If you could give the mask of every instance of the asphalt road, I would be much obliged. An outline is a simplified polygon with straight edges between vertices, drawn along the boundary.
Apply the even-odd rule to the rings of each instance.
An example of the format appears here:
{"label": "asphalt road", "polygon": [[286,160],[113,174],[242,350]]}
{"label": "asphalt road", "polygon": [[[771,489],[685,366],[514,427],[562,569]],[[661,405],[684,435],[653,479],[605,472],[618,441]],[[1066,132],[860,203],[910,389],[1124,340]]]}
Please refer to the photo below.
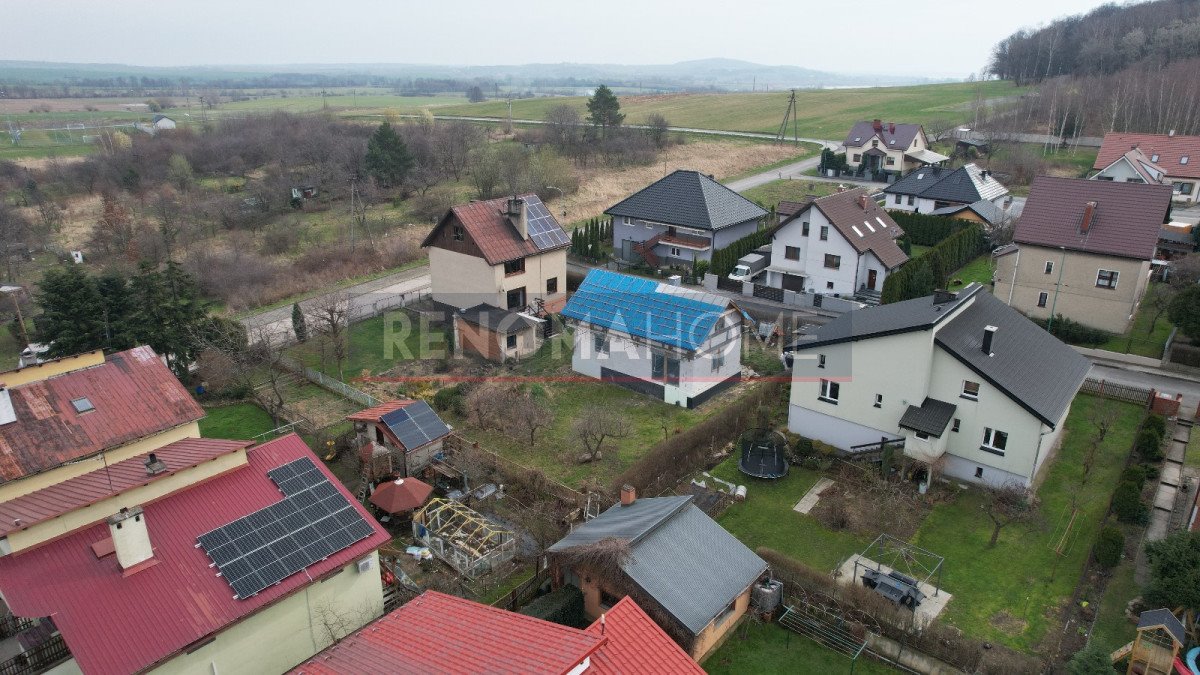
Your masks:
{"label": "asphalt road", "polygon": [[1189,415],[1195,412],[1200,402],[1200,382],[1171,372],[1157,370],[1150,372],[1142,370],[1094,362],[1088,377],[1116,383],[1141,387],[1150,387],[1169,394],[1183,394],[1183,400],[1180,411]]}

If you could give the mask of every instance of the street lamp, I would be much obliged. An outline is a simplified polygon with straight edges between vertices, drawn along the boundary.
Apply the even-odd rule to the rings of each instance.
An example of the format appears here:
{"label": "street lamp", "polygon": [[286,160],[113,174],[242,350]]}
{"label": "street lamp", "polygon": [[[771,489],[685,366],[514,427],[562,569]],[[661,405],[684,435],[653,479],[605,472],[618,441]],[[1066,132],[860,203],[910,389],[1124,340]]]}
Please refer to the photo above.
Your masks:
{"label": "street lamp", "polygon": [[19,293],[24,289],[20,286],[6,285],[0,287],[0,293],[8,295],[12,298],[16,314],[16,318],[23,342],[23,348],[29,346],[29,341],[22,315],[19,302]]}

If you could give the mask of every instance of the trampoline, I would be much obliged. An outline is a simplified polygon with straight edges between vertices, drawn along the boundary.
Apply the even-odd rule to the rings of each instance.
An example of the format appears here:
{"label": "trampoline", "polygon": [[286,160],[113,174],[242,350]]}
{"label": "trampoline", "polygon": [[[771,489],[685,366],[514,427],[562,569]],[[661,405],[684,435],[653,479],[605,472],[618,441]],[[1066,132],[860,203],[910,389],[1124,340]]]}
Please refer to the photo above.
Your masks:
{"label": "trampoline", "polygon": [[767,429],[758,428],[747,430],[739,439],[740,454],[739,469],[744,473],[755,478],[776,479],[786,476],[788,472],[787,449],[786,440],[780,432]]}

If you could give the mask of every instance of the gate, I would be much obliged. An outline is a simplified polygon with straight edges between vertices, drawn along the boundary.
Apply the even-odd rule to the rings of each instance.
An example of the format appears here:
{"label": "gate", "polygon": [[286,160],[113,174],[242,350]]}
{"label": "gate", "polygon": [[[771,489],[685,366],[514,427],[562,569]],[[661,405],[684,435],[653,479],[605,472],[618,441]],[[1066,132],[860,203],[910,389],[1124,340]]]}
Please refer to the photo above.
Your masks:
{"label": "gate", "polygon": [[742,283],[743,282],[731,279],[723,275],[718,277],[717,282],[718,289],[741,294],[743,289]]}
{"label": "gate", "polygon": [[759,298],[765,299],[777,302],[783,302],[784,292],[782,288],[775,288],[770,286],[759,284],[753,284],[753,296]]}

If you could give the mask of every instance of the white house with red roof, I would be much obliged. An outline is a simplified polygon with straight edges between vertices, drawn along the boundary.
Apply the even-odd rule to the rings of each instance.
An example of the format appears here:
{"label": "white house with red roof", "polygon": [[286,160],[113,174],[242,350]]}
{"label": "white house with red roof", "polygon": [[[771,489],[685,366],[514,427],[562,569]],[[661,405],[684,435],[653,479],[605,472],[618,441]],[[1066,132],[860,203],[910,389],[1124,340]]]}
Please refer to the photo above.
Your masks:
{"label": "white house with red roof", "polygon": [[[1200,194],[1200,136],[1186,136],[1172,133],[1156,134],[1111,132],[1106,134],[1092,169],[1097,171],[1096,178],[1117,180],[1152,177],[1161,172],[1161,180],[1130,180],[1130,182],[1162,182],[1173,186],[1173,199],[1190,203],[1195,202]],[[1131,160],[1129,153],[1133,150],[1138,151]]]}
{"label": "white house with red roof", "polygon": [[383,602],[377,551],[391,537],[370,517],[297,435],[293,434],[256,446],[244,441],[189,439],[166,445],[151,455],[124,460],[4,503],[0,509],[6,519],[0,563],[0,595],[23,632],[13,638],[38,669],[115,675],[138,672],[281,673],[382,614]]}
{"label": "white house with red roof", "polygon": [[585,631],[429,590],[398,609],[331,646],[292,670],[291,675],[357,675],[363,673],[443,673],[448,675],[486,673],[576,675],[627,675],[646,672],[658,675],[698,675],[705,672],[628,597],[620,600]]}

